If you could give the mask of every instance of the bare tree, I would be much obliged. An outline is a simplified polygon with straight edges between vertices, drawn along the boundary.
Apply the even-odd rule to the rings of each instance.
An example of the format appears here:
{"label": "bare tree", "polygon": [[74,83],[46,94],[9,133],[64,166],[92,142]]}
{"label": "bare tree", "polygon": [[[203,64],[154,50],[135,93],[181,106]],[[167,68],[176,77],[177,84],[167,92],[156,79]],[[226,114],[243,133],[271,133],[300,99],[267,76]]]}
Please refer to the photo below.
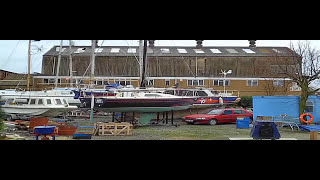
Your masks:
{"label": "bare tree", "polygon": [[276,93],[287,94],[288,89],[291,84],[290,81],[284,79],[274,78],[265,78],[264,84],[262,86],[264,90],[268,97],[269,96],[274,96]]}
{"label": "bare tree", "polygon": [[302,114],[306,108],[306,103],[309,96],[316,93],[320,88],[312,88],[310,85],[313,81],[319,79],[320,71],[320,56],[319,51],[312,47],[308,41],[304,42],[299,41],[295,46],[291,42],[290,47],[291,51],[291,55],[288,57],[281,56],[281,52],[274,53],[273,63],[279,68],[279,70],[294,82],[301,88],[301,95],[299,107],[299,113]]}

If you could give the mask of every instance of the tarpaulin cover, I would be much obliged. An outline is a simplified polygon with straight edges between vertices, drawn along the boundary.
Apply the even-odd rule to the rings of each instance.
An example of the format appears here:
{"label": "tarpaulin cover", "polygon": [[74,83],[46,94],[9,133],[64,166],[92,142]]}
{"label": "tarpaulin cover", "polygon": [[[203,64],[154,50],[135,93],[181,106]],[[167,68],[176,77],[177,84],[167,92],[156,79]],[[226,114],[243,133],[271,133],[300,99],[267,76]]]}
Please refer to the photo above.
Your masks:
{"label": "tarpaulin cover", "polygon": [[313,131],[320,131],[320,125],[299,125],[300,128],[304,130]]}
{"label": "tarpaulin cover", "polygon": [[[299,111],[299,106],[300,96],[253,96],[253,108],[254,120],[256,120],[258,115],[259,116],[265,116],[278,117],[282,115],[287,115],[287,116],[292,118],[293,121],[293,119],[298,120],[299,116],[300,116]],[[320,121],[320,96],[309,96],[307,105],[308,104],[310,106],[306,112],[311,114],[312,116],[313,114],[314,119],[312,123],[319,123]]]}

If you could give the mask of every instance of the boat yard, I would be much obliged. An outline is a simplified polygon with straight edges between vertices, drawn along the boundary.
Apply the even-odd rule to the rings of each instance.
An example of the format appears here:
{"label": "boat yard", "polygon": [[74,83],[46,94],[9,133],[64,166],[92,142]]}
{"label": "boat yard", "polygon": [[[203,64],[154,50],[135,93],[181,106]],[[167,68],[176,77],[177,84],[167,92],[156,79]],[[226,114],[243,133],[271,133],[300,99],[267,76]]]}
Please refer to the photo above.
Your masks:
{"label": "boat yard", "polygon": [[[252,128],[241,128],[243,129],[236,128],[236,123],[227,124],[223,124],[214,126],[208,125],[189,125],[178,120],[174,120],[174,125],[169,124],[167,125],[162,123],[156,124],[151,124],[147,126],[134,126],[132,135],[120,135],[116,136],[112,135],[98,136],[99,135],[92,136],[91,140],[250,140],[251,137],[249,135]],[[281,139],[288,140],[309,140],[310,138],[309,132],[305,131],[300,131],[296,130],[292,131],[289,127],[278,128],[281,135]],[[90,122],[90,120],[86,119],[76,119],[73,121],[69,121],[68,124],[72,125],[76,124],[80,126],[93,126],[97,122],[111,122],[112,118],[110,117],[94,118],[94,122]],[[28,130],[17,130],[15,131],[10,131],[8,134],[8,139],[29,140],[35,140],[35,136],[31,135]],[[57,135],[55,140],[75,140],[72,135]],[[78,131],[83,132],[93,132],[93,127],[87,128],[79,128]],[[57,119],[52,121],[59,121]]]}
{"label": "boat yard", "polygon": [[[255,139],[284,140],[317,140],[319,130],[318,119],[313,122],[313,116],[316,111],[316,103],[309,100],[306,104],[305,111],[299,113],[299,101],[295,101],[290,107],[294,107],[295,112],[293,116],[288,109],[277,108],[272,110],[272,116],[268,116],[272,107],[282,107],[282,102],[277,102],[268,108],[263,105],[267,100],[263,96],[279,98],[279,94],[288,97],[299,94],[301,89],[297,88],[293,79],[287,78],[276,65],[272,64],[274,53],[284,59],[290,58],[294,51],[285,47],[256,48],[254,40],[249,40],[249,47],[202,47],[202,40],[197,40],[196,48],[188,47],[154,47],[153,40],[139,40],[139,47],[108,47],[98,46],[97,40],[92,40],[92,47],[70,47],[63,47],[63,39],[59,47],[54,47],[43,56],[43,74],[33,76],[33,83],[31,88],[30,65],[28,69],[27,90],[22,90],[13,89],[0,91],[0,99],[7,101],[0,107],[7,117],[1,133],[1,139],[30,140],[183,140],[251,140]],[[244,105],[241,100],[244,95],[252,96],[251,107],[253,111],[247,111],[248,106]],[[230,84],[235,84],[238,90],[231,90]],[[288,61],[290,67],[297,67],[294,62]],[[30,51],[31,39],[29,45],[29,65],[31,56]],[[253,101],[261,94],[261,101]],[[78,62],[74,69],[72,62]],[[38,87],[42,91],[34,91]],[[91,66],[91,72],[87,71]]]}

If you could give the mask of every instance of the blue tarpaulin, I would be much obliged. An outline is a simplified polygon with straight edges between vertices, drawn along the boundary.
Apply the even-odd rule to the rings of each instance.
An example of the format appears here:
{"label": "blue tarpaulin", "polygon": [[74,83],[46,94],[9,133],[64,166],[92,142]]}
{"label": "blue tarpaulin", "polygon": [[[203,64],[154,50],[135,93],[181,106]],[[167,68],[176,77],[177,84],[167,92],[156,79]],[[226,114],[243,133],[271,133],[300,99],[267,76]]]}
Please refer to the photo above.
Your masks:
{"label": "blue tarpaulin", "polygon": [[299,125],[300,129],[311,131],[320,131],[320,125]]}
{"label": "blue tarpaulin", "polygon": [[[297,123],[299,123],[299,106],[300,96],[253,96],[253,108],[254,120],[256,120],[258,115],[259,116],[264,116],[279,117],[282,115],[287,115],[288,117],[292,117],[292,120],[296,120]],[[308,107],[306,112],[311,114],[312,116],[313,114],[314,119],[312,123],[320,123],[320,96],[309,96],[308,101],[307,100]]]}

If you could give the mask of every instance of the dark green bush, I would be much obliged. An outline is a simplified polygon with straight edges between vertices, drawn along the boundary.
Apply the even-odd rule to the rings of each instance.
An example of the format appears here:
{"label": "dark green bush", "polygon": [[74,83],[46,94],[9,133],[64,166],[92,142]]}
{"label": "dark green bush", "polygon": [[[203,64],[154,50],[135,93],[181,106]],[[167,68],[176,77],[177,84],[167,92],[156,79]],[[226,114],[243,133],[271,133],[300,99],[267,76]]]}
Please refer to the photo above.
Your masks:
{"label": "dark green bush", "polygon": [[2,110],[0,107],[0,132],[3,131],[4,127],[4,120],[6,119],[6,115]]}
{"label": "dark green bush", "polygon": [[253,102],[252,104],[253,99],[252,96],[243,96],[242,98],[241,96],[241,100],[237,103],[238,106],[242,106],[244,108],[252,108],[253,106]]}

